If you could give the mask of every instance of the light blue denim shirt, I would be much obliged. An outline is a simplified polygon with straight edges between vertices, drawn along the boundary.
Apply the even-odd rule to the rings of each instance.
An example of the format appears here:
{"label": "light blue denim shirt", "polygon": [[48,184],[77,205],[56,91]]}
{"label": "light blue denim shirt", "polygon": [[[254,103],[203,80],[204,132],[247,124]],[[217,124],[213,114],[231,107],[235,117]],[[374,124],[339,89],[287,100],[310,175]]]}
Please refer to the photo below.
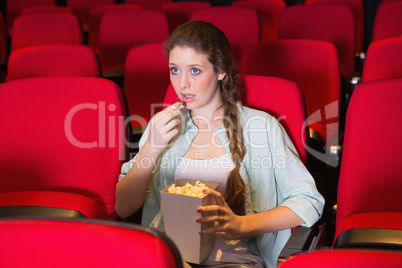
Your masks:
{"label": "light blue denim shirt", "polygon": [[[324,205],[324,199],[316,188],[314,180],[300,159],[290,139],[278,121],[267,113],[239,105],[241,122],[247,152],[240,167],[240,173],[246,185],[246,214],[258,213],[272,209],[279,206],[284,206],[290,208],[305,221],[304,226],[312,226],[321,216]],[[164,226],[160,203],[160,190],[173,182],[175,169],[180,160],[188,150],[193,139],[199,130],[193,123],[186,109],[180,135],[175,137],[164,152],[159,158],[148,189],[143,211],[142,225],[148,226],[163,232]],[[267,267],[276,267],[279,254],[290,236],[291,229],[253,236],[248,238],[248,245],[251,250],[262,257]],[[227,152],[230,154],[228,138],[223,124],[216,133]],[[121,180],[133,165],[135,158],[122,165]],[[149,125],[140,140],[140,148],[145,144],[149,134]]]}

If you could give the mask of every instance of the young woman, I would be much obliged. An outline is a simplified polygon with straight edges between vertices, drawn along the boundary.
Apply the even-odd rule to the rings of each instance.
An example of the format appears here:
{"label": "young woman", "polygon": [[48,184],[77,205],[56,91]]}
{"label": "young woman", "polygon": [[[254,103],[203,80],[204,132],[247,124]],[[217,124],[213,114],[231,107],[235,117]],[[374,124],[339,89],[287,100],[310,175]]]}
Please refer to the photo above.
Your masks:
{"label": "young woman", "polygon": [[[214,227],[200,232],[200,235],[215,234],[215,245],[213,251],[201,265],[217,267],[276,267],[277,257],[291,234],[290,228],[300,225],[311,226],[320,218],[324,204],[324,200],[317,190],[313,179],[300,160],[292,143],[280,124],[267,113],[242,106],[239,101],[239,84],[236,76],[238,72],[233,61],[229,42],[223,32],[212,24],[200,21],[191,21],[178,28],[166,42],[166,51],[171,72],[170,77],[172,85],[186,108],[180,109],[182,102],[177,102],[154,116],[140,140],[140,150],[134,159],[124,164],[116,192],[116,210],[119,216],[123,218],[130,216],[143,205],[142,224],[163,231],[164,227],[161,211],[159,191],[179,178],[219,183],[217,190],[206,190],[206,193],[214,197],[217,205],[199,207],[200,217],[193,219],[199,223],[208,222],[215,222]],[[201,212],[213,212],[214,216],[201,217]]]}

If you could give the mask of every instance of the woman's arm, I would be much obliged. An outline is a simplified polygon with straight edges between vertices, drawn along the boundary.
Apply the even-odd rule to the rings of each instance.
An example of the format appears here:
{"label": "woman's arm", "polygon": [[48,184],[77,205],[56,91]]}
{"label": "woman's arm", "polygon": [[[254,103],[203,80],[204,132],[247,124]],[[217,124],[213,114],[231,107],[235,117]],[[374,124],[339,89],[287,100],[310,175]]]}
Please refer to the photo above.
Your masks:
{"label": "woman's arm", "polygon": [[255,235],[264,233],[275,232],[291,228],[303,224],[304,222],[297,214],[287,207],[280,206],[267,211],[249,215],[241,216],[235,215],[226,203],[223,197],[219,192],[212,190],[205,190],[205,193],[214,197],[217,203],[216,205],[200,207],[196,211],[203,213],[208,212],[214,214],[213,216],[198,217],[196,221],[200,223],[207,222],[217,222],[219,223],[212,228],[200,231],[200,234],[210,234],[218,232],[224,232],[231,237],[236,238],[248,235]]}
{"label": "woman's arm", "polygon": [[116,202],[115,209],[120,218],[125,218],[130,216],[141,207],[145,200],[147,189],[158,158],[173,137],[179,133],[179,129],[177,127],[181,121],[179,116],[181,113],[180,107],[181,103],[177,102],[158,113],[151,119],[149,135],[144,145],[140,150],[133,165],[126,175],[121,179],[116,188]]}

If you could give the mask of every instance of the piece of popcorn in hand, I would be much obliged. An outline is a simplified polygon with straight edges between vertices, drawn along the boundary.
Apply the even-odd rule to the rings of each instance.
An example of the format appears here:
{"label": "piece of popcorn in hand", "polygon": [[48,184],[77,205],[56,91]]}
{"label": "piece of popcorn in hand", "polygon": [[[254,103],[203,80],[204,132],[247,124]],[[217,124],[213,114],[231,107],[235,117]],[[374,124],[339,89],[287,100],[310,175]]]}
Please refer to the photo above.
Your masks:
{"label": "piece of popcorn in hand", "polygon": [[195,185],[193,185],[187,182],[186,185],[179,187],[181,186],[175,186],[175,184],[173,184],[166,190],[170,193],[178,194],[196,197],[202,198],[206,196],[207,195],[203,193],[203,189],[210,189],[208,186],[203,183],[197,180]]}

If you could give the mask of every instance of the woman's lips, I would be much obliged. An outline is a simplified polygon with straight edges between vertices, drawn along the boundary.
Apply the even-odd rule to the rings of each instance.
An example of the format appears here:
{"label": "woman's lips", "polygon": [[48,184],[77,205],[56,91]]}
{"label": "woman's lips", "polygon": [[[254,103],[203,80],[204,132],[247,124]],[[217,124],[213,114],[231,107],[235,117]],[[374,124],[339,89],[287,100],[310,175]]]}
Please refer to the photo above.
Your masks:
{"label": "woman's lips", "polygon": [[195,95],[191,94],[184,94],[180,95],[182,96],[182,101],[187,103],[193,101],[195,97]]}

